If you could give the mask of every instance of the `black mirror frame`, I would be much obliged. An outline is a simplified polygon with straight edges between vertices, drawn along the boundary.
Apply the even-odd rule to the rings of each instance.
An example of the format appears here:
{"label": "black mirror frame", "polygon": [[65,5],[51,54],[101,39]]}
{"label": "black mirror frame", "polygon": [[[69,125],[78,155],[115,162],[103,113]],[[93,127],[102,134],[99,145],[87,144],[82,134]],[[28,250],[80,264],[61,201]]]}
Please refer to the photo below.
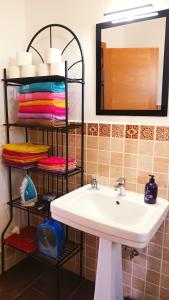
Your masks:
{"label": "black mirror frame", "polygon": [[[138,116],[158,116],[163,117],[167,116],[168,106],[168,99],[169,77],[169,9],[158,12],[158,16],[146,18],[138,19],[140,20],[135,20],[128,22],[123,22],[118,24],[114,24],[111,22],[107,22],[96,24],[96,115],[115,115]],[[127,24],[134,23],[146,20],[156,19],[162,17],[166,17],[166,24],[165,37],[164,52],[163,71],[162,86],[161,109],[156,111],[150,110],[107,110],[101,109],[101,30],[106,28],[115,27]]]}

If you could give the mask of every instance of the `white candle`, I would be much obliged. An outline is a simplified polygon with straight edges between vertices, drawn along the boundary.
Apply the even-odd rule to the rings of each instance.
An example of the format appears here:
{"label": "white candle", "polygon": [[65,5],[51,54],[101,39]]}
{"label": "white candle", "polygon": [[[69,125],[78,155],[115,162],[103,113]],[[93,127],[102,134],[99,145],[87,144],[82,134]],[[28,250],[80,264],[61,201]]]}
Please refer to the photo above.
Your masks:
{"label": "white candle", "polygon": [[48,76],[49,74],[49,65],[47,64],[41,63],[43,64],[38,64],[37,67],[37,75],[40,76]]}
{"label": "white candle", "polygon": [[21,77],[32,77],[36,76],[36,66],[34,65],[24,65],[26,66],[21,66]]}
{"label": "white candle", "polygon": [[48,63],[56,63],[61,62],[61,51],[60,49],[52,48],[48,48],[47,50],[46,48],[45,55],[45,62]]}
{"label": "white candle", "polygon": [[62,62],[58,62],[60,63],[56,63],[50,64],[50,75],[56,75],[65,76],[65,64]]}
{"label": "white candle", "polygon": [[16,62],[18,66],[20,66],[31,65],[32,63],[32,54],[30,52],[26,52],[22,51],[24,52],[17,52],[16,55]]}
{"label": "white candle", "polygon": [[7,77],[8,78],[19,78],[20,76],[20,67],[18,66],[12,65],[14,66],[10,66],[6,69]]}

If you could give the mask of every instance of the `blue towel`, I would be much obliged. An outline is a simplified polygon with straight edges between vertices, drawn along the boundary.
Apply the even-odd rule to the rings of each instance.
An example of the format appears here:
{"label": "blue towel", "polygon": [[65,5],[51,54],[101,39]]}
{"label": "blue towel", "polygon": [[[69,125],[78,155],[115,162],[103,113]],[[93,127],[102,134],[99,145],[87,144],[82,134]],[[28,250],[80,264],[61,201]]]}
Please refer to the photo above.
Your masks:
{"label": "blue towel", "polygon": [[65,92],[65,83],[63,82],[40,82],[38,83],[34,83],[20,86],[19,89],[19,93],[24,94],[24,93],[41,92]]}

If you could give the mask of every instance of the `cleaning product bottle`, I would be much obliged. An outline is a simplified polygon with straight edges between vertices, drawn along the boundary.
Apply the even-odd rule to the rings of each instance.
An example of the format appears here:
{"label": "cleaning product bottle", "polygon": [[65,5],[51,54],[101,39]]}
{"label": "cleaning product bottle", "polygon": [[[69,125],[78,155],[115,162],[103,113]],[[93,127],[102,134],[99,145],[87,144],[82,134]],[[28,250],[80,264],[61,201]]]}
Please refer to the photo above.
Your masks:
{"label": "cleaning product bottle", "polygon": [[156,183],[155,182],[154,175],[149,175],[150,177],[149,181],[145,186],[144,202],[148,204],[155,204],[156,202],[157,195],[158,189],[158,187]]}

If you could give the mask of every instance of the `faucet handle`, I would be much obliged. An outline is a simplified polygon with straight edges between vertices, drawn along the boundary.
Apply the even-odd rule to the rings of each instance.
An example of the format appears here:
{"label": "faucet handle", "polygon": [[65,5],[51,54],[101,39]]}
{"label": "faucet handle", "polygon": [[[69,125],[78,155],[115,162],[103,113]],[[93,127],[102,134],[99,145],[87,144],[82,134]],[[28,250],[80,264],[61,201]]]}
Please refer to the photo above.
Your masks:
{"label": "faucet handle", "polygon": [[120,178],[116,181],[119,185],[125,185],[125,178],[122,177]]}

